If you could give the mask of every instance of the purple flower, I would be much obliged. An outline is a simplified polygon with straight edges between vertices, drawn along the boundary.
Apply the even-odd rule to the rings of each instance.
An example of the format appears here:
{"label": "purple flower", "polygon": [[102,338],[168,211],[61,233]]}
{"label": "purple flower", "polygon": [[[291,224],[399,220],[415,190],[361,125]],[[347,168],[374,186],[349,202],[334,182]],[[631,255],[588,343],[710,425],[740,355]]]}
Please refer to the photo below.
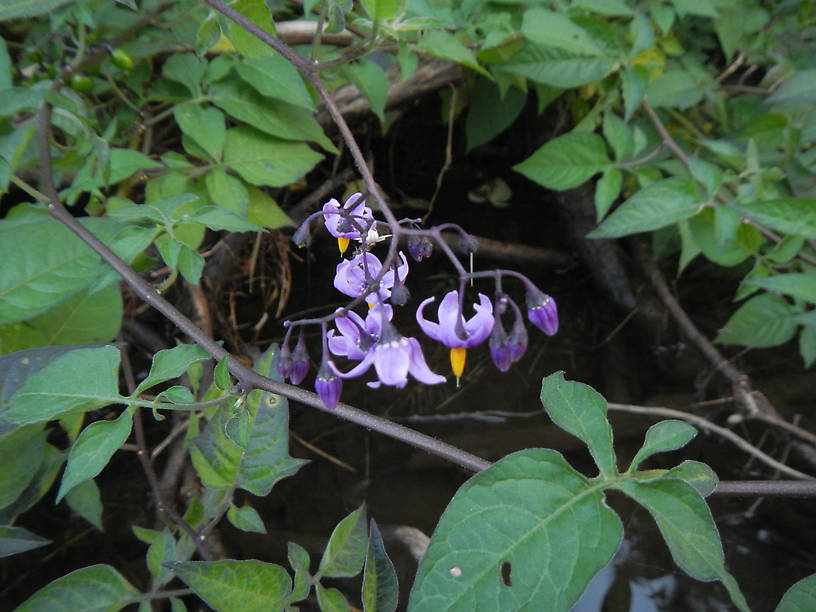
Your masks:
{"label": "purple flower", "polygon": [[527,314],[530,322],[540,328],[546,335],[551,336],[557,332],[559,323],[558,318],[557,306],[553,298],[530,285],[527,290],[526,301],[527,299]]}
{"label": "purple flower", "polygon": [[478,294],[480,304],[474,304],[475,315],[469,319],[465,320],[459,308],[458,295],[457,291],[451,291],[445,295],[439,306],[438,313],[439,323],[431,322],[424,318],[423,311],[427,304],[434,301],[435,297],[430,297],[422,302],[417,310],[416,319],[425,334],[451,348],[468,348],[478,345],[486,339],[493,329],[494,320],[492,304],[487,296],[483,294]]}
{"label": "purple flower", "polygon": [[[343,260],[337,266],[333,285],[342,293],[350,297],[359,297],[371,289],[370,283],[382,269],[382,264],[376,256],[368,252],[364,252],[349,260]],[[390,295],[390,291],[395,283],[394,269],[390,269],[384,275],[379,284],[378,288],[366,297],[366,301],[372,305],[385,301]],[[408,264],[404,253],[398,252],[402,263],[398,265],[397,269],[400,282],[404,281],[408,273]]]}
{"label": "purple flower", "polygon": [[355,313],[349,312],[347,317],[341,317],[335,320],[340,337],[334,335],[333,330],[328,333],[329,349],[332,353],[345,356],[352,360],[361,359],[350,371],[343,373],[335,367],[334,372],[342,378],[358,377],[368,371],[373,363],[379,380],[367,383],[371,388],[376,388],[383,384],[400,388],[406,386],[408,373],[424,384],[437,384],[445,381],[445,378],[432,372],[425,361],[419,342],[414,338],[407,338],[399,334],[389,321],[392,313],[390,306],[386,304],[380,304],[370,311],[365,321]]}
{"label": "purple flower", "polygon": [[335,373],[334,364],[325,356],[322,364],[315,380],[315,389],[324,405],[330,410],[335,410],[342,390],[342,381]]}
{"label": "purple flower", "polygon": [[373,223],[373,214],[371,209],[367,207],[361,193],[355,193],[350,196],[341,209],[349,216],[342,214],[339,202],[333,198],[322,207],[325,225],[331,235],[338,238],[361,240],[360,228],[367,232],[369,228]]}

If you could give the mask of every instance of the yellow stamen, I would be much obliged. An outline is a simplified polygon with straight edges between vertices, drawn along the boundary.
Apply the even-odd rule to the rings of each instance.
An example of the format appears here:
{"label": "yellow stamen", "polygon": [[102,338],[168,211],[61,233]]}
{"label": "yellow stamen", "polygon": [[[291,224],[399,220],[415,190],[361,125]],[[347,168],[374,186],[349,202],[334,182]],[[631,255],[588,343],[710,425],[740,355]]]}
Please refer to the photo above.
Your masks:
{"label": "yellow stamen", "polygon": [[369,310],[373,309],[375,305],[375,304],[368,303],[367,305],[368,305]]}
{"label": "yellow stamen", "polygon": [[466,348],[451,348],[450,353],[450,360],[453,373],[458,379],[461,376],[464,369],[466,358]]}
{"label": "yellow stamen", "polygon": [[345,253],[345,252],[348,248],[350,241],[349,239],[341,237],[338,237],[338,247],[341,255]]}

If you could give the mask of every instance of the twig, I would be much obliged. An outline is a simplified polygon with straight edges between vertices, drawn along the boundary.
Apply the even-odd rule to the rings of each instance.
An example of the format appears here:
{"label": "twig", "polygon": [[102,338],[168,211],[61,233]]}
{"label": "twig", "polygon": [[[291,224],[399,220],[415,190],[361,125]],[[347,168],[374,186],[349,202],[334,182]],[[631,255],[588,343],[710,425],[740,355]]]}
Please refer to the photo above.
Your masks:
{"label": "twig", "polygon": [[307,441],[297,434],[297,433],[290,429],[289,432],[290,436],[300,444],[309,450],[340,467],[353,473],[357,473],[357,469],[346,463]]}
{"label": "twig", "polygon": [[717,425],[702,417],[678,410],[660,407],[651,407],[637,406],[625,404],[609,403],[609,409],[626,412],[679,419],[714,433],[730,441],[744,451],[769,466],[794,478],[805,480],[812,480],[816,481],[816,477],[803,473],[780,462],[758,449],[728,429]]}
{"label": "twig", "polygon": [[448,127],[445,151],[445,161],[437,176],[434,191],[429,203],[428,209],[422,219],[424,224],[433,212],[435,202],[441,188],[444,176],[452,164],[452,151],[453,129],[456,106],[456,97],[457,91],[455,87],[451,86],[451,97],[449,101]]}

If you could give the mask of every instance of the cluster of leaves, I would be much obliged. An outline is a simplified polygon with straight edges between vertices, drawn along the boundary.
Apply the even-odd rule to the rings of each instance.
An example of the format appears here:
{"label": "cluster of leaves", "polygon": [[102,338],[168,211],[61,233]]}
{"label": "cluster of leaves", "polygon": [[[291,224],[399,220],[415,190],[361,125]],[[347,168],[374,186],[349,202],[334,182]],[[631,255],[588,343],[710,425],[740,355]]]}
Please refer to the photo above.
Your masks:
{"label": "cluster of leaves", "polygon": [[[550,190],[570,190],[601,174],[594,188],[600,239],[650,231],[658,253],[680,253],[680,271],[699,254],[719,265],[747,268],[737,299],[750,298],[721,330],[720,342],[772,347],[798,335],[805,363],[816,360],[814,209],[816,61],[806,50],[816,17],[808,2],[561,0],[548,3],[367,0],[360,2],[304,2],[302,20],[357,35],[347,54],[318,40],[303,48],[332,88],[354,83],[384,125],[389,65],[408,79],[424,54],[460,64],[469,70],[465,97],[467,149],[488,142],[514,122],[533,89],[541,112],[557,97],[568,103],[575,125],[514,168]],[[101,530],[103,509],[95,479],[130,436],[136,410],[180,410],[190,415],[186,437],[190,458],[203,485],[182,516],[186,528],[132,529],[147,548],[150,586],[139,591],[109,565],[76,570],[37,591],[20,609],[119,608],[164,597],[162,588],[177,576],[215,610],[293,608],[313,591],[322,610],[349,609],[344,594],[320,580],[362,574],[364,610],[394,610],[397,581],[375,522],[361,508],[339,523],[314,574],[305,549],[289,544],[291,574],[281,566],[254,560],[191,561],[199,538],[225,518],[239,530],[265,532],[263,520],[251,506],[234,504],[236,490],[266,497],[280,479],[296,474],[303,462],[288,455],[288,400],[267,392],[233,395],[221,363],[211,387],[199,384],[205,351],[187,344],[154,354],[149,374],[129,396],[119,393],[119,349],[105,345],[119,330],[123,308],[118,276],[37,201],[12,206],[0,223],[0,555],[8,557],[49,543],[15,522],[59,482],[56,497]],[[194,285],[201,279],[206,231],[263,231],[292,224],[271,194],[296,183],[336,148],[316,119],[317,95],[290,64],[241,28],[196,2],[33,0],[0,6],[0,194],[38,198],[36,132],[44,103],[50,108],[55,182],[83,225],[137,271],[166,265],[168,287],[180,276]],[[621,522],[603,501],[608,488],[625,492],[652,513],[679,567],[697,579],[722,581],[737,608],[748,609],[735,581],[726,571],[719,537],[705,501],[717,479],[706,465],[688,461],[668,470],[637,470],[647,456],[685,446],[695,431],[674,420],[655,425],[627,471],[618,471],[604,400],[594,390],[556,374],[544,380],[541,399],[552,420],[587,444],[601,474],[590,479],[575,471],[557,451],[536,449],[509,455],[465,484],[448,507],[430,543],[411,593],[411,609],[568,609],[622,541]],[[273,2],[237,0],[230,6],[270,33],[290,14]],[[812,577],[792,588],[778,609],[790,610],[816,592]],[[277,380],[274,347],[261,358],[255,370]],[[56,446],[48,434],[59,427],[69,447]],[[108,419],[97,411],[123,405]],[[185,374],[190,385],[166,386]],[[181,598],[170,599],[174,610],[185,609]]]}

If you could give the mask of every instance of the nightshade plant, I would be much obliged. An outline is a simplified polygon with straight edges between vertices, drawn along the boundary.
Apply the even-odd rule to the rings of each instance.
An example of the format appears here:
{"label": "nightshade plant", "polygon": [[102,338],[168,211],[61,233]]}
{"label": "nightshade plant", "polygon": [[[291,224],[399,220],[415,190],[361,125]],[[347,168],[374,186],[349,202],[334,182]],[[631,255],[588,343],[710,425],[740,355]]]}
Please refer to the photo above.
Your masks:
{"label": "nightshade plant", "polygon": [[[120,450],[136,450],[159,520],[134,521],[129,546],[145,546],[145,572],[94,560],[17,598],[19,611],[168,607],[175,612],[205,604],[222,612],[300,609],[394,611],[403,592],[410,610],[568,610],[621,545],[622,522],[606,503],[606,491],[620,491],[650,512],[678,567],[696,580],[720,582],[737,610],[749,604],[730,572],[706,498],[724,486],[704,463],[687,460],[669,468],[640,468],[655,455],[685,447],[697,430],[675,418],[653,424],[627,468],[621,471],[603,396],[559,371],[543,378],[539,399],[550,420],[585,444],[595,465],[589,476],[574,469],[558,450],[532,448],[509,454],[493,463],[340,401],[344,380],[366,376],[368,387],[444,384],[422,352],[433,341],[448,348],[454,378],[464,377],[466,350],[485,343],[497,370],[508,372],[531,345],[528,322],[550,337],[560,326],[555,300],[517,270],[467,270],[446,238],[457,237],[464,256],[478,251],[478,240],[451,222],[428,227],[419,218],[398,219],[374,178],[336,100],[351,85],[384,127],[397,81],[433,82],[423,70],[449,70],[458,93],[445,101],[452,135],[456,114],[463,111],[467,151],[493,140],[517,120],[534,91],[539,110],[559,114],[558,132],[512,168],[544,188],[562,192],[588,184],[591,198],[573,198],[600,221],[590,237],[608,239],[650,231],[655,254],[678,257],[679,274],[699,255],[744,277],[734,299],[747,299],[721,328],[719,343],[771,347],[797,337],[804,363],[816,361],[814,176],[816,143],[816,56],[810,52],[816,16],[811,2],[740,0],[599,0],[428,2],[421,0],[308,1],[293,7],[272,1],[33,0],[5,2],[0,8],[0,287],[0,552],[11,586],[0,585],[0,601],[25,577],[14,576],[27,551],[66,548],[41,536],[33,514],[54,501],[100,530],[106,527],[98,478]],[[383,533],[364,505],[340,520],[320,553],[291,542],[269,555],[288,563],[229,558],[222,527],[263,535],[272,524],[259,505],[283,479],[296,476],[307,461],[289,455],[290,399],[412,445],[476,473],[452,498],[426,548],[413,585],[398,585]],[[270,343],[249,368],[169,302],[175,291],[189,293],[202,321],[213,320],[201,286],[224,238],[251,232],[257,237],[289,227],[298,246],[332,236],[342,254],[331,283],[350,302],[323,316],[288,320],[282,343]],[[651,282],[674,316],[733,387],[740,418],[762,416],[805,443],[809,434],[780,418],[740,372],[695,329],[654,270],[646,267]],[[339,200],[340,182],[319,188],[307,214],[283,203],[341,143],[323,132],[331,121],[364,184]],[[138,324],[136,297],[158,310],[187,338],[152,351],[141,375],[131,346],[112,344],[124,320]],[[434,254],[450,262],[454,290],[411,296],[405,282]],[[791,587],[777,607],[778,612],[816,608],[816,582],[811,575]],[[468,199],[501,208],[511,204],[506,182],[469,192]],[[811,478],[745,443],[754,456],[792,477]],[[399,331],[400,308],[419,324],[416,338]],[[176,495],[177,471],[191,464],[186,496]],[[315,370],[306,331],[317,329],[321,346]],[[713,431],[723,431],[705,419],[673,411]],[[359,595],[342,579],[362,575]],[[299,388],[313,370],[315,394]],[[155,459],[173,453],[160,478]]]}

